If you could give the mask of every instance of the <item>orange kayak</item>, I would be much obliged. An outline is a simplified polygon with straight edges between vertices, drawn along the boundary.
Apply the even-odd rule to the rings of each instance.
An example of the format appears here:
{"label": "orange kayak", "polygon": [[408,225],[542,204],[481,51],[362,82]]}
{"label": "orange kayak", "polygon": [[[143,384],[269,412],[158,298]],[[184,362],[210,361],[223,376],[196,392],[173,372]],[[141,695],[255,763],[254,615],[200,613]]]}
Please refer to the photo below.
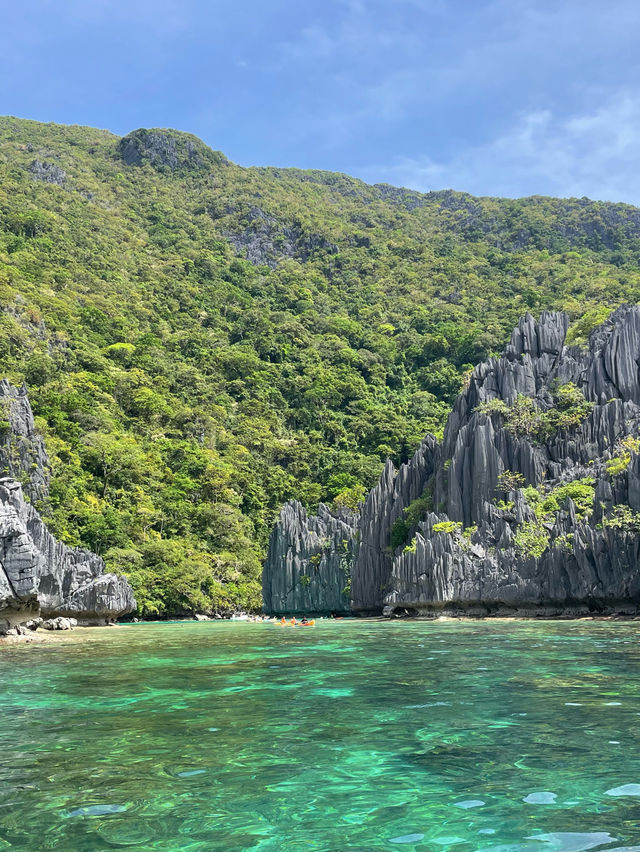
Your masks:
{"label": "orange kayak", "polygon": [[294,621],[275,622],[281,626],[285,626],[302,627],[315,626],[315,619],[314,619],[304,623],[298,621],[292,622]]}

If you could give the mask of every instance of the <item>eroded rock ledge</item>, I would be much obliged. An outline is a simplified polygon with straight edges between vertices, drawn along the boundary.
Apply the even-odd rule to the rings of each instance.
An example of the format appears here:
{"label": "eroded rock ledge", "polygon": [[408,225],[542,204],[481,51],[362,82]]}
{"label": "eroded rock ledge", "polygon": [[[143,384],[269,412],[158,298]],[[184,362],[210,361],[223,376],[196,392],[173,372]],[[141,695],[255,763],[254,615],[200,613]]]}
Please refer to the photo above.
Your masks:
{"label": "eroded rock ledge", "polygon": [[[42,439],[36,432],[26,390],[13,387],[4,379],[0,384],[0,403],[3,409],[3,437],[0,444],[0,476],[0,634],[40,616],[47,618],[62,616],[76,619],[80,623],[105,623],[134,610],[136,605],[131,587],[124,578],[105,572],[104,562],[99,556],[85,549],[68,547],[53,537],[30,500],[47,498],[49,478],[49,464]],[[29,501],[25,495],[19,476],[25,480]]]}
{"label": "eroded rock ledge", "polygon": [[[449,418],[442,443],[427,435],[411,461],[396,472],[389,461],[377,485],[345,527],[346,549],[353,555],[349,600],[343,610],[475,615],[503,614],[548,616],[639,612],[640,592],[640,307],[622,307],[590,335],[588,347],[565,346],[569,318],[563,313],[544,312],[538,322],[528,313],[519,323],[502,357],[477,365]],[[317,594],[313,599],[298,594],[301,576],[310,576],[314,549],[308,545],[320,522],[327,531],[340,521],[324,506],[318,517],[308,517],[299,503],[285,505],[274,531],[264,571],[265,609],[272,613],[335,609],[336,587],[344,582],[333,567],[337,554],[326,545],[314,579]],[[282,590],[276,597],[267,593],[273,587]]]}

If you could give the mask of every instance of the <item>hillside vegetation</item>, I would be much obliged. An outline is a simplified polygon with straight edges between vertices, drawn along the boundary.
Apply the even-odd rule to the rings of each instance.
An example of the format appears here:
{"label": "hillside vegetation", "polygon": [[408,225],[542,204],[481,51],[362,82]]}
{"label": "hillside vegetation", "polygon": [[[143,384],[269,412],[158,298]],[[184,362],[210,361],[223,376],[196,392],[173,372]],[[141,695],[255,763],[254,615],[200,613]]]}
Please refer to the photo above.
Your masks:
{"label": "hillside vegetation", "polygon": [[69,544],[83,544],[103,555],[110,569],[128,574],[144,615],[259,606],[259,574],[269,529],[282,502],[294,496],[313,508],[319,500],[353,505],[377,477],[385,457],[406,461],[426,431],[438,432],[471,364],[502,348],[513,325],[525,310],[566,309],[578,322],[570,333],[577,344],[616,304],[640,300],[640,210],[627,205],[536,197],[517,200],[477,198],[451,191],[422,194],[327,172],[238,167],[194,137],[171,130],[135,131],[122,139],[104,131],[0,118],[0,372],[14,382],[25,382],[52,460],[51,498],[41,508],[54,534]]}

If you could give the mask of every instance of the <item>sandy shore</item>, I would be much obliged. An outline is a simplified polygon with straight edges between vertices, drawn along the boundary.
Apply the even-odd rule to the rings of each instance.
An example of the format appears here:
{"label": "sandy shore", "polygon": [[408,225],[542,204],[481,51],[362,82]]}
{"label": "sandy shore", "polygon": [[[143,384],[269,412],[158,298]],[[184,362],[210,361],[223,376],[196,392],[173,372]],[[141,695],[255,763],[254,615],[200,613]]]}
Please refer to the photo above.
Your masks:
{"label": "sandy shore", "polygon": [[88,639],[99,639],[111,634],[115,630],[122,629],[121,625],[108,625],[77,627],[72,630],[63,630],[49,631],[40,629],[23,636],[0,636],[0,647],[17,644],[21,645],[28,644],[71,644],[84,641]]}

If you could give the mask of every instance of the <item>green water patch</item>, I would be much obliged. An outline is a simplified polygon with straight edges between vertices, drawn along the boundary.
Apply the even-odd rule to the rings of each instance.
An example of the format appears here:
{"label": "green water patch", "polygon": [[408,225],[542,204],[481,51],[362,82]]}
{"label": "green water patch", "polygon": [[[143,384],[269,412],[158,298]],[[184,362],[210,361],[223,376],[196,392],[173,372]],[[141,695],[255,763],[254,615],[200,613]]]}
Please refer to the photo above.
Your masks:
{"label": "green water patch", "polygon": [[162,852],[225,850],[440,850],[508,852],[602,852],[640,847],[640,653],[637,624],[618,622],[417,622],[385,623],[352,621],[342,624],[319,622],[313,631],[282,631],[271,625],[233,624],[140,625],[82,643],[7,647],[0,658],[3,723],[0,727],[0,849],[88,852],[119,849]]}

